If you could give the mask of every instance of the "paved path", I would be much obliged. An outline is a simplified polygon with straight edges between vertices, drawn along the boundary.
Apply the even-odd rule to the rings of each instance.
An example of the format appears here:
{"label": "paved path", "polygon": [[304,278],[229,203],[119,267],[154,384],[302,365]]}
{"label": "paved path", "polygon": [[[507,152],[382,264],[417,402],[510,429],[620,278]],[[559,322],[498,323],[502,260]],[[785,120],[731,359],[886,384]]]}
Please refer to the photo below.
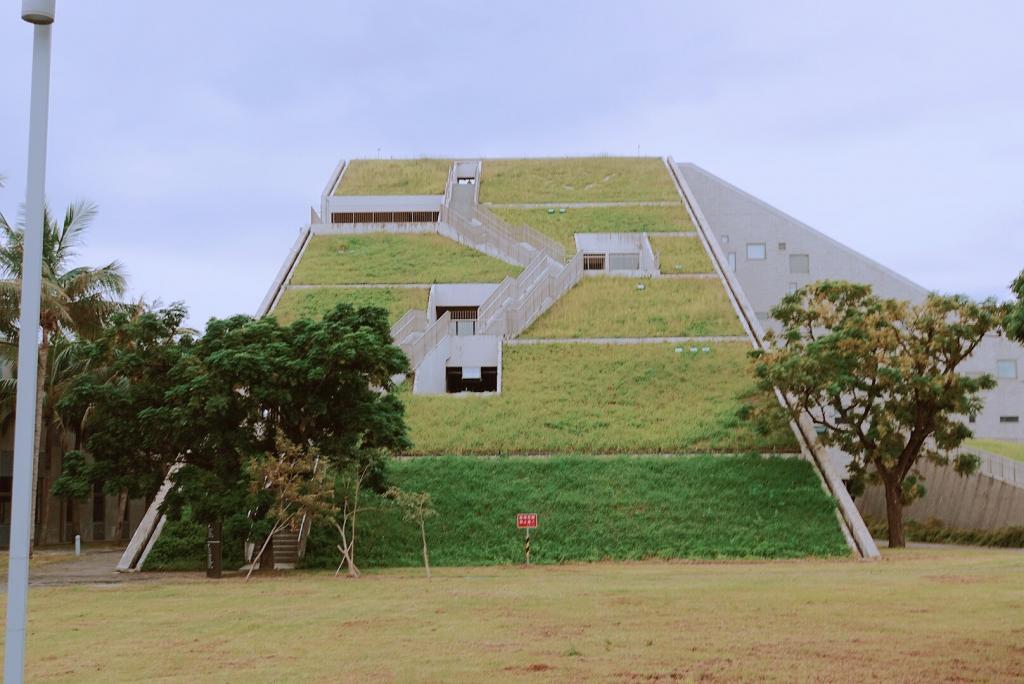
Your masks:
{"label": "paved path", "polygon": [[491,208],[575,208],[602,207],[621,207],[644,206],[680,206],[682,201],[630,201],[608,202],[580,202],[558,203],[490,203],[482,202],[481,205]]}
{"label": "paved path", "polygon": [[290,284],[285,287],[289,290],[304,290],[327,289],[370,289],[374,288],[389,289],[429,289],[432,284],[389,284],[320,284],[316,285],[296,284]]}
{"label": "paved path", "polygon": [[[86,550],[81,556],[76,557],[66,549],[36,551],[30,570],[30,586],[95,585],[117,584],[131,582],[160,581],[167,578],[197,575],[198,573],[117,573],[115,567],[122,554],[122,549],[103,548],[96,550]],[[6,581],[7,559],[4,553],[3,572],[0,582],[6,592]]]}
{"label": "paved path", "polygon": [[613,338],[519,338],[505,341],[507,345],[520,345],[566,343],[621,345],[671,343],[694,343],[749,342],[749,337],[745,336],[665,337]]}
{"label": "paved path", "polygon": [[659,273],[654,277],[662,279],[695,280],[702,280],[719,279],[718,275],[714,273]]}

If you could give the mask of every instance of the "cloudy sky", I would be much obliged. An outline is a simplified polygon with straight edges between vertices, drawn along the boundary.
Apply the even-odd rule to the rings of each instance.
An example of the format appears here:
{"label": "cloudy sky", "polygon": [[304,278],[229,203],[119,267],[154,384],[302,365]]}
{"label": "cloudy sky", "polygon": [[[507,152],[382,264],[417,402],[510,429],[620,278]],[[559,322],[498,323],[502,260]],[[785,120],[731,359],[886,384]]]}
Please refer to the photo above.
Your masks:
{"label": "cloudy sky", "polygon": [[[304,2],[59,0],[54,41],[47,198],[55,208],[85,197],[101,207],[82,260],[93,265],[119,258],[126,266],[135,296],[189,303],[196,326],[210,317],[255,310],[337,159],[365,156],[552,156],[601,153],[667,155],[696,163],[932,289],[999,296],[1024,264],[1024,7],[1021,2],[778,2],[553,2]],[[32,30],[11,1],[0,15],[0,171],[8,180],[0,195],[0,211],[14,219],[23,200]]]}

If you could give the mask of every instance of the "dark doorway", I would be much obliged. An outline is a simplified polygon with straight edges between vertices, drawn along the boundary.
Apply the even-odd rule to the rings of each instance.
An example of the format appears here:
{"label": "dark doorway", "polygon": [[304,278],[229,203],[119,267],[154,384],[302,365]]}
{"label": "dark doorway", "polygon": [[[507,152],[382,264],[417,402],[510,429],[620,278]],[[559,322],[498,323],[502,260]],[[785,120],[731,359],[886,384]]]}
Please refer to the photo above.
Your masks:
{"label": "dark doorway", "polygon": [[497,392],[497,367],[468,368],[458,367],[447,367],[446,372],[446,393],[473,392]]}

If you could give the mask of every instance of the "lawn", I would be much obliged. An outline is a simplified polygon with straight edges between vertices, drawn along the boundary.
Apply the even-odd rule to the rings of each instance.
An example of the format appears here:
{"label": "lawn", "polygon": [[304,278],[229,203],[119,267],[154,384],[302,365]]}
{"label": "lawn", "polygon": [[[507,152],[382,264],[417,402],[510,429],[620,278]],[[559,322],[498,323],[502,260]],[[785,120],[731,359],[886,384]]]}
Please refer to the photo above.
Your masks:
{"label": "lawn", "polygon": [[504,277],[517,275],[522,269],[437,235],[429,234],[392,234],[381,233],[365,235],[322,235],[312,237],[290,283],[295,285],[448,283],[469,282],[500,282]]}
{"label": "lawn", "polygon": [[680,196],[662,160],[655,157],[583,157],[577,158],[498,159],[483,160],[479,201],[490,203],[531,203],[649,201],[680,201]]}
{"label": "lawn", "polygon": [[321,287],[312,289],[286,289],[273,311],[279,322],[283,324],[289,324],[301,318],[318,319],[342,302],[357,307],[375,306],[387,309],[392,325],[411,309],[426,309],[429,292],[429,288],[365,288]]}
{"label": "lawn", "polygon": [[743,335],[744,331],[721,283],[717,280],[640,279],[598,276],[584,278],[535,321],[521,336],[529,338],[572,338],[657,337]]}
{"label": "lawn", "polygon": [[659,257],[661,274],[688,273],[713,273],[713,267],[701,240],[696,238],[684,237],[650,237],[652,248]]}
{"label": "lawn", "polygon": [[417,568],[371,572],[356,581],[333,577],[330,573],[290,573],[245,583],[236,578],[208,582],[196,574],[122,586],[41,587],[30,590],[28,681],[178,681],[201,682],[344,681],[650,681],[1011,682],[1024,676],[1021,611],[1024,592],[1024,555],[1020,551],[931,548],[884,553],[884,560],[870,563],[841,559],[774,561],[608,563],[534,567],[438,568],[429,582]]}
{"label": "lawn", "polygon": [[439,159],[377,160],[356,159],[349,162],[339,185],[335,190],[335,195],[441,195],[445,193],[445,186],[452,161]]}
{"label": "lawn", "polygon": [[707,344],[708,352],[691,353],[686,345],[680,354],[669,344],[619,345],[568,344],[506,345],[503,351],[502,393],[488,396],[403,394],[407,405],[407,421],[416,453],[449,454],[472,453],[679,453],[798,450],[784,420],[768,435],[759,434],[752,422],[741,417],[744,404],[775,400],[757,392],[751,373],[748,343]]}
{"label": "lawn", "polygon": [[493,212],[512,225],[527,225],[559,242],[573,255],[576,251],[574,233],[692,232],[694,228],[689,216],[681,204],[668,206],[655,205],[596,207],[569,207],[563,211],[538,208],[494,207]]}
{"label": "lawn", "polygon": [[1024,443],[992,439],[970,439],[966,441],[966,445],[1014,460],[1024,462]]}
{"label": "lawn", "polygon": [[[797,458],[748,456],[500,458],[462,457],[421,458],[388,464],[389,481],[404,490],[429,492],[439,514],[427,526],[427,535],[433,540],[432,559],[438,567],[518,563],[523,559],[522,541],[510,524],[518,511],[537,513],[542,525],[532,536],[532,562],[544,564],[584,561],[689,558],[770,558],[850,555],[836,519],[834,502],[824,491],[810,463]],[[419,529],[404,522],[394,509],[373,498],[373,510],[364,516],[357,562],[369,568],[422,565]],[[310,539],[307,564],[333,569],[338,562],[336,533],[325,526]]]}

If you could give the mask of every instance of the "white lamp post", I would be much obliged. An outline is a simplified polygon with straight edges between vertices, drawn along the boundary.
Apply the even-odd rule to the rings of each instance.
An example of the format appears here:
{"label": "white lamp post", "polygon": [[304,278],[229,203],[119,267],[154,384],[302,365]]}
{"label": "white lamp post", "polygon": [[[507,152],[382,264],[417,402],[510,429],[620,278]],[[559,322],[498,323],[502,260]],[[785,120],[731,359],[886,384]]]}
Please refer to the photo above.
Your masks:
{"label": "white lamp post", "polygon": [[22,18],[34,25],[28,161],[24,234],[16,406],[7,613],[4,667],[4,681],[10,684],[20,684],[24,679],[25,647],[32,497],[34,437],[38,359],[38,336],[41,290],[43,216],[51,49],[51,26],[55,17],[55,0],[22,0]]}

